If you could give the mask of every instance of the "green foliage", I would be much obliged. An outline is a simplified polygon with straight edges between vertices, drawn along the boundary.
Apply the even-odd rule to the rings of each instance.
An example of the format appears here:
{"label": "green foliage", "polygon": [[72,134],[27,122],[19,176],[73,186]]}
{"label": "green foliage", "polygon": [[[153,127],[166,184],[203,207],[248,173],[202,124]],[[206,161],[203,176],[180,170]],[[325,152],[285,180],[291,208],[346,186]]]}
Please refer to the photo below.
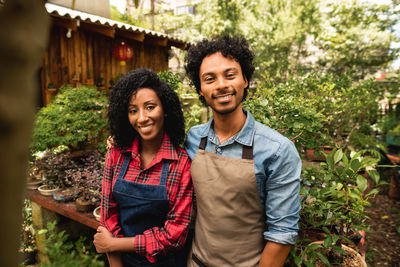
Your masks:
{"label": "green foliage", "polygon": [[396,10],[394,4],[382,4],[378,5],[359,1],[332,1],[324,3],[322,15],[323,26],[319,35],[315,43],[323,52],[318,63],[329,71],[333,71],[337,73],[343,73],[353,69],[355,77],[360,78],[365,77],[367,73],[374,74],[378,69],[383,69],[396,57],[398,50],[391,47],[391,43],[398,39],[393,32],[393,27],[397,20],[399,9]]}
{"label": "green foliage", "polygon": [[158,74],[161,80],[162,80],[171,86],[174,91],[179,95],[177,96],[183,96],[181,95],[187,94],[187,92],[184,86],[183,81],[179,74],[178,73],[174,73],[170,71],[162,71],[164,72],[159,72]]}
{"label": "green foliage", "polygon": [[[305,168],[302,173],[302,179],[305,184],[300,191],[305,197],[300,214],[300,228],[304,231],[315,229],[322,229],[325,233],[325,239],[323,245],[314,246],[305,250],[305,246],[311,241],[306,238],[298,239],[298,251],[293,251],[291,255],[295,262],[302,263],[307,252],[308,263],[313,263],[318,256],[322,261],[319,248],[338,250],[339,255],[343,252],[340,245],[344,242],[352,242],[350,239],[353,229],[361,230],[366,228],[365,221],[367,218],[364,207],[369,206],[369,199],[377,194],[378,190],[372,187],[368,188],[368,180],[360,174],[366,172],[377,187],[381,184],[379,174],[375,168],[380,159],[378,158],[365,155],[366,151],[352,151],[348,154],[341,150],[334,149],[329,155],[326,155],[326,162],[322,163],[320,169]],[[322,260],[326,260],[331,263],[338,260],[331,257]]]}
{"label": "green foliage", "polygon": [[96,88],[90,88],[86,87],[74,88],[68,86],[62,88],[50,104],[40,110],[37,114],[35,119],[32,140],[30,148],[35,152],[54,148],[62,145],[67,146],[70,150],[84,149],[97,146],[104,150],[105,148],[105,139],[107,135],[105,130],[107,123],[106,115],[105,113],[108,102],[106,94],[97,90]]}
{"label": "green foliage", "polygon": [[353,83],[350,76],[344,75],[337,76],[332,74],[322,75],[314,73],[302,78],[294,78],[286,82],[275,85],[265,77],[255,92],[251,93],[245,105],[254,115],[257,120],[269,126],[291,139],[299,150],[303,148],[317,149],[324,145],[334,145],[343,147],[345,143],[342,137],[343,133],[351,130],[356,131],[364,129],[368,135],[371,129],[365,126],[365,122],[377,121],[378,111],[377,99],[382,98],[383,94],[382,88],[372,81],[368,80],[357,83]]}
{"label": "green foliage", "polygon": [[82,266],[99,267],[104,266],[104,262],[100,260],[100,255],[96,253],[94,247],[92,243],[87,241],[85,237],[81,237],[75,242],[69,241],[69,235],[63,231],[57,233],[56,228],[56,221],[47,223],[47,229],[43,229],[38,232],[38,234],[47,234],[47,238],[43,241],[46,247],[46,252],[49,258],[49,262],[39,265],[43,267],[58,266]]}
{"label": "green foliage", "polygon": [[196,104],[188,106],[188,108],[184,108],[185,129],[186,134],[187,133],[191,127],[203,123],[203,121],[201,119],[204,112],[204,107],[202,107],[199,100],[197,100],[198,104]]}
{"label": "green foliage", "polygon": [[188,91],[184,86],[183,80],[178,73],[173,73],[170,71],[159,72],[158,74],[162,80],[169,84],[174,90],[177,93],[182,105],[184,118],[185,122],[185,130],[186,132],[192,127],[201,123],[202,123],[202,115],[204,114],[205,110],[198,98],[197,94],[192,91]]}
{"label": "green foliage", "polygon": [[24,204],[22,212],[23,214],[22,232],[21,235],[22,236],[21,241],[20,252],[30,252],[36,250],[35,230],[34,229],[32,223],[32,210],[31,201],[27,199],[24,199]]}

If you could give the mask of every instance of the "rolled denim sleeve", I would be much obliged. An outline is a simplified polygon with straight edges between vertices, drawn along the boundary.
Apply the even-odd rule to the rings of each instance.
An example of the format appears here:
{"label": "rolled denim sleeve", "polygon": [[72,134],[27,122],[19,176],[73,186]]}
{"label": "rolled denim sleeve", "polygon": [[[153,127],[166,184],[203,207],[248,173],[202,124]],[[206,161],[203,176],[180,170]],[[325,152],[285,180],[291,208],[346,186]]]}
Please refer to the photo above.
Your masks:
{"label": "rolled denim sleeve", "polygon": [[299,194],[300,186],[301,160],[295,147],[291,141],[281,143],[273,158],[267,167],[266,172],[268,176],[265,186],[266,197],[265,201],[266,221],[268,227],[264,234],[264,239],[282,244],[289,244],[294,245],[297,237],[298,229],[299,212],[301,208]]}

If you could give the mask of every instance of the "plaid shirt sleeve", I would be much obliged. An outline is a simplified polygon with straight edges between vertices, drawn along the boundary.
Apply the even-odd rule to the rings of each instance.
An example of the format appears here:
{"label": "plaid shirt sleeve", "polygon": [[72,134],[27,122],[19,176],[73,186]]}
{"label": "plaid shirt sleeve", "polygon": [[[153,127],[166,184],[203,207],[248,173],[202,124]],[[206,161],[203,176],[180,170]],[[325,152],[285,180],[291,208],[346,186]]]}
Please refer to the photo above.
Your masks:
{"label": "plaid shirt sleeve", "polygon": [[181,249],[185,243],[192,214],[193,187],[190,172],[190,160],[187,154],[182,149],[179,154],[179,160],[169,168],[169,172],[167,186],[168,194],[170,202],[170,210],[167,215],[167,219],[163,227],[154,227],[145,231],[143,234],[135,236],[135,247],[136,253],[143,255],[151,262],[155,262],[158,255],[165,255],[172,250]]}
{"label": "plaid shirt sleeve", "polygon": [[116,154],[117,150],[115,149],[109,149],[106,156],[103,175],[102,189],[101,208],[101,217],[100,221],[102,225],[106,228],[115,236],[122,237],[121,228],[118,223],[119,213],[117,209],[117,204],[113,198],[112,193],[113,182],[113,178]]}

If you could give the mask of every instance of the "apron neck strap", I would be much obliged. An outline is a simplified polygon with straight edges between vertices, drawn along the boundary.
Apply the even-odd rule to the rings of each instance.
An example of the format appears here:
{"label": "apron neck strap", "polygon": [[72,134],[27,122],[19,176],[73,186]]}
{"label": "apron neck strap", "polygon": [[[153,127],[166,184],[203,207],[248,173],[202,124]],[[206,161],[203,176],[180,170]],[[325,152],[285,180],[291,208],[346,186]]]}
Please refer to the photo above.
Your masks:
{"label": "apron neck strap", "polygon": [[131,159],[131,154],[129,153],[124,153],[123,156],[124,156],[124,160],[118,176],[118,179],[123,179],[125,175]]}
{"label": "apron neck strap", "polygon": [[170,162],[170,161],[167,160],[163,160],[163,162],[161,174],[160,181],[160,185],[166,185],[166,183],[168,175],[168,170]]}
{"label": "apron neck strap", "polygon": [[[118,179],[123,179],[125,175],[128,168],[129,164],[131,160],[131,154],[129,153],[124,153],[124,160],[118,176]],[[168,170],[170,163],[170,161],[168,160],[163,160],[163,162],[160,180],[160,185],[166,185],[166,183],[168,175]]]}
{"label": "apron neck strap", "polygon": [[[247,159],[252,160],[253,158],[253,148],[252,144],[251,146],[242,145],[242,159]],[[202,137],[199,145],[199,149],[204,150],[206,150],[205,149],[207,142],[207,136],[203,137]]]}

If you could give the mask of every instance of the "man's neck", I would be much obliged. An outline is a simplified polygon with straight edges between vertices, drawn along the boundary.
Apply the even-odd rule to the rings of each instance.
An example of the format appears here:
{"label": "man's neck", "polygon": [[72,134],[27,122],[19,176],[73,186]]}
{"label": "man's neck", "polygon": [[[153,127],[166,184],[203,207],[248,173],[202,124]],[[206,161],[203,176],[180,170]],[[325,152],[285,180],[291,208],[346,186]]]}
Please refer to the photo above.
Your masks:
{"label": "man's neck", "polygon": [[244,125],[246,120],[246,116],[242,109],[240,104],[236,110],[228,114],[221,114],[213,111],[214,119],[214,129],[215,133],[218,137],[221,143],[224,143],[226,140],[235,135],[241,130]]}

